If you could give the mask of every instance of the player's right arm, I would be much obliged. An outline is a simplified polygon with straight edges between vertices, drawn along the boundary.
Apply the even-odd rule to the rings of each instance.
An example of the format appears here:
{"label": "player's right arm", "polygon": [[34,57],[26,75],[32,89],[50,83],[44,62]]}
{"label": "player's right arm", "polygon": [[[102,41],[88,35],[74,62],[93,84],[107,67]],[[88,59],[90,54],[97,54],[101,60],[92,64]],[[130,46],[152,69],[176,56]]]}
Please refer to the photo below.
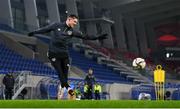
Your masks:
{"label": "player's right arm", "polygon": [[52,24],[46,26],[32,32],[28,33],[28,36],[33,36],[35,34],[40,34],[47,33],[51,31],[55,28],[57,24],[56,23],[52,23]]}

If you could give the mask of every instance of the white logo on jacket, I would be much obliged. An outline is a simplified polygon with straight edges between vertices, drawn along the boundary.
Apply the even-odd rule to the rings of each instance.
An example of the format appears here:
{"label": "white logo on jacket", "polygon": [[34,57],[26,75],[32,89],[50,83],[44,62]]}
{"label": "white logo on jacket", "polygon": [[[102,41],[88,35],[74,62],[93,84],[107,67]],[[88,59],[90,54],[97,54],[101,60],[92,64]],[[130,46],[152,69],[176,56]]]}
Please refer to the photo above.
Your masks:
{"label": "white logo on jacket", "polygon": [[59,29],[58,27],[58,31],[61,31],[60,27]]}
{"label": "white logo on jacket", "polygon": [[56,61],[56,58],[54,58],[50,59],[54,62]]}
{"label": "white logo on jacket", "polygon": [[72,31],[67,31],[67,33],[68,35],[72,35]]}

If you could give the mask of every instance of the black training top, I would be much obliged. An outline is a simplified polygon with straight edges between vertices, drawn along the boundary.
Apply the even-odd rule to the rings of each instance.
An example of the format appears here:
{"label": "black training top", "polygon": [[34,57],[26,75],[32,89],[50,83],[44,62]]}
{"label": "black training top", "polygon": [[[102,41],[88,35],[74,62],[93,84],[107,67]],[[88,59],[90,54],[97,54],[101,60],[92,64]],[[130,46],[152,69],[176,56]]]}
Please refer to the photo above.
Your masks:
{"label": "black training top", "polygon": [[90,37],[86,36],[86,38],[82,33],[82,32],[74,30],[73,28],[69,27],[68,27],[66,23],[55,23],[51,24],[33,32],[33,34],[40,34],[47,33],[52,31],[53,32],[53,36],[52,36],[49,49],[49,52],[56,54],[68,53],[68,44],[72,38],[73,37],[75,37],[87,40],[95,40],[99,38],[97,37]]}

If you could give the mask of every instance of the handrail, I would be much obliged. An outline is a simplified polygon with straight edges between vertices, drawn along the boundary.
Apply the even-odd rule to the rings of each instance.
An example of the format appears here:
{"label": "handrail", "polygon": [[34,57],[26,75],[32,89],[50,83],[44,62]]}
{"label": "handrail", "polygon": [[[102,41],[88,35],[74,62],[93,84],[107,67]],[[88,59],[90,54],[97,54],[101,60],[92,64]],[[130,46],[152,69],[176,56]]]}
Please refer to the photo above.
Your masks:
{"label": "handrail", "polygon": [[15,78],[14,92],[14,96],[20,88],[25,84],[29,84],[27,80],[27,77],[32,74],[31,73],[30,71],[21,71],[21,73],[16,77],[18,78]]}

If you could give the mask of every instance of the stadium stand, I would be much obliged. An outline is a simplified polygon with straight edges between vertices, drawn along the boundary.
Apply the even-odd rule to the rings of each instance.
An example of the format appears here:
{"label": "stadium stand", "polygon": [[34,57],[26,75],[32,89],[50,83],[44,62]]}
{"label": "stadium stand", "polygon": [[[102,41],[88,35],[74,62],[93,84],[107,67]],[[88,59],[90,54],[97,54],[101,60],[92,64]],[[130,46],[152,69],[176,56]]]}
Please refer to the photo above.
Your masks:
{"label": "stadium stand", "polygon": [[117,82],[132,83],[131,81],[126,80],[126,78],[120,76],[118,73],[114,72],[106,67],[107,66],[100,65],[96,63],[98,62],[96,62],[91,59],[87,59],[84,55],[85,54],[81,54],[75,51],[72,48],[68,50],[70,50],[70,55],[72,59],[72,65],[78,66],[80,68],[84,70],[84,72],[87,72],[89,68],[93,68],[95,77],[103,80],[109,80],[107,81]]}
{"label": "stadium stand", "polygon": [[17,53],[12,50],[8,48],[3,44],[0,44],[0,49],[1,53],[0,57],[1,57],[0,63],[1,71],[7,72],[11,71],[13,72],[17,71],[21,71],[25,70],[27,71],[31,71],[36,74],[39,75],[47,75],[52,76],[56,75],[56,72],[52,69],[46,65],[39,61],[31,59],[26,58]]}

